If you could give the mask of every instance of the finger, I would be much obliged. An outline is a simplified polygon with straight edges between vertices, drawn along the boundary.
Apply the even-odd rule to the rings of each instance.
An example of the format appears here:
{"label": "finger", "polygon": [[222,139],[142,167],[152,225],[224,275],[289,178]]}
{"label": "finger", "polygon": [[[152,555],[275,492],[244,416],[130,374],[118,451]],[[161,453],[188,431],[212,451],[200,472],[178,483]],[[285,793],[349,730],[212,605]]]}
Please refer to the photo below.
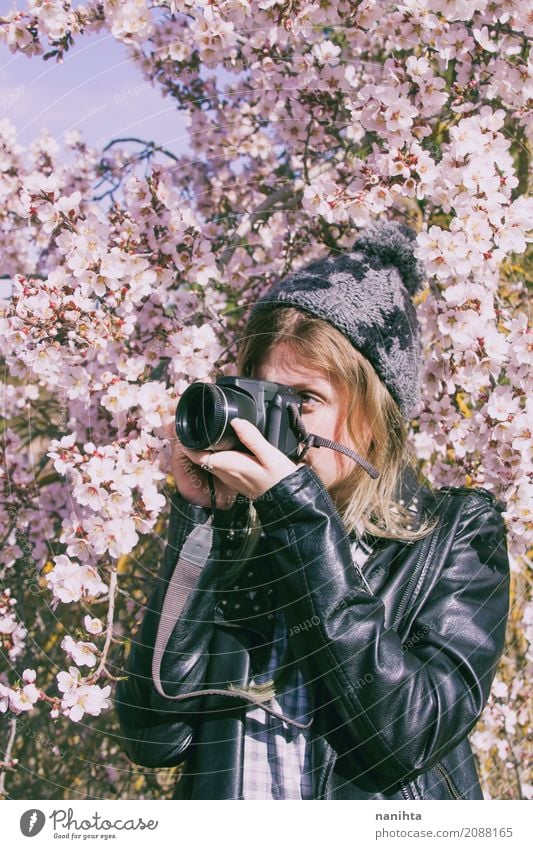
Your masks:
{"label": "finger", "polygon": [[279,457],[279,450],[269,443],[261,433],[258,428],[246,419],[235,418],[231,420],[231,424],[239,439],[246,447],[250,449],[258,460],[264,465],[268,465],[276,461]]}
{"label": "finger", "polygon": [[[208,458],[215,458],[215,453],[202,450],[193,449],[183,446],[182,449],[183,453],[188,457],[191,462],[197,465],[201,465],[208,462]],[[209,462],[212,467],[213,460],[214,459],[210,459]],[[223,451],[218,453],[224,453]]]}
{"label": "finger", "polygon": [[228,472],[233,474],[245,471],[250,471],[250,468],[256,468],[259,462],[257,458],[248,456],[242,452],[230,451],[221,451],[217,452],[184,448],[182,449],[191,462],[204,469],[204,465],[209,465],[203,471],[210,471],[215,475],[223,475]]}

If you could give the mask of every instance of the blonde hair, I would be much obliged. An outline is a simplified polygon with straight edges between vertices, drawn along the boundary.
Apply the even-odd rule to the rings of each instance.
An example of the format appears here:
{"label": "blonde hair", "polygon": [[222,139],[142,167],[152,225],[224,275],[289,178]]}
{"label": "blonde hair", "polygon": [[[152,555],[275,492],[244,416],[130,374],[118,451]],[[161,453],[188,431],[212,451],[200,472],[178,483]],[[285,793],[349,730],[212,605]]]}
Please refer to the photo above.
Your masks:
{"label": "blonde hair", "polygon": [[[436,521],[423,520],[417,528],[413,527],[414,515],[395,499],[402,476],[409,468],[421,483],[415,452],[408,440],[407,426],[398,406],[370,363],[343,334],[326,321],[292,307],[281,306],[257,313],[246,324],[246,334],[239,342],[237,357],[238,374],[250,377],[272,350],[282,346],[297,355],[313,369],[325,373],[341,396],[346,406],[346,427],[356,449],[379,470],[379,478],[373,479],[357,464],[353,463],[353,470],[335,487],[334,501],[348,533],[357,528],[376,537],[412,542],[422,538],[433,530]],[[370,439],[363,438],[361,424],[366,421]]]}

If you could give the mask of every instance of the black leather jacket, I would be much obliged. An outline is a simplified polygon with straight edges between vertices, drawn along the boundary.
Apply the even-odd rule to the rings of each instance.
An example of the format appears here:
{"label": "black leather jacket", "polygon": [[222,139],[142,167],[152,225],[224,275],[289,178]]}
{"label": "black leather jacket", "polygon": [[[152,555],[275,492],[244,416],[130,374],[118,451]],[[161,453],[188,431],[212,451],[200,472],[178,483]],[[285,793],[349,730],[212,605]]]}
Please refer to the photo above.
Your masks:
{"label": "black leather jacket", "polygon": [[[401,493],[406,504],[418,504],[417,515],[439,516],[437,528],[415,544],[367,537],[374,550],[361,570],[351,555],[351,541],[327,491],[312,468],[304,466],[291,473],[254,502],[264,534],[253,563],[275,588],[277,605],[282,601],[290,645],[312,697],[313,719],[310,732],[314,799],[483,799],[468,737],[484,709],[503,648],[509,603],[509,567],[502,506],[486,489],[446,488],[433,491],[405,475]],[[173,799],[241,799],[246,700],[216,693],[201,695],[202,690],[226,691],[230,685],[244,686],[251,677],[250,657],[267,644],[269,618],[264,614],[236,619],[219,584],[247,522],[248,503],[214,513],[212,547],[206,563],[195,570],[176,563],[188,534],[211,515],[209,510],[191,504],[175,493],[172,500],[168,541],[156,584],[126,663],[128,678],[117,685],[116,703],[124,747],[132,762],[151,768],[186,764]],[[156,690],[152,673],[154,646],[163,622],[170,638],[161,662],[161,680],[166,697]],[[173,597],[162,613],[164,599],[174,574]]]}

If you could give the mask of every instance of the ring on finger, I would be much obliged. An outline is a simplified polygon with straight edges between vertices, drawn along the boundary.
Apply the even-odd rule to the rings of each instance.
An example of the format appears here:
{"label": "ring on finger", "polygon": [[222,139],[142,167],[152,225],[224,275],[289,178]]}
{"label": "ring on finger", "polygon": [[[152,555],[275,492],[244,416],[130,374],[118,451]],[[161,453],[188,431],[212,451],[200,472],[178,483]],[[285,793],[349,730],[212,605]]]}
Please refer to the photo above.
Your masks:
{"label": "ring on finger", "polygon": [[211,453],[208,457],[206,462],[202,463],[201,464],[201,468],[211,473],[212,473],[213,470],[211,465],[213,456]]}

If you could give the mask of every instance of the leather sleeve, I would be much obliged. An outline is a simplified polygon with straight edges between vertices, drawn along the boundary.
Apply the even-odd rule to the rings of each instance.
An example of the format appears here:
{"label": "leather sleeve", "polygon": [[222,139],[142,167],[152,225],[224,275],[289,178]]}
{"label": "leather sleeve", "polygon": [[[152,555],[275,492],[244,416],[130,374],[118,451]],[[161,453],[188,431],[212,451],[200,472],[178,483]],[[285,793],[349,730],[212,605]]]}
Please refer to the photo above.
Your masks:
{"label": "leather sleeve", "polygon": [[[407,651],[396,631],[386,627],[383,600],[369,592],[353,564],[344,525],[318,475],[307,465],[291,473],[254,501],[271,554],[279,602],[283,607],[293,654],[300,659],[305,684],[312,690],[315,720],[346,766],[352,779],[370,790],[381,790],[425,772],[469,733],[479,718],[487,700],[495,671],[503,650],[509,602],[509,566],[504,526],[499,507],[477,494],[464,494],[463,508],[437,583],[412,625],[411,632],[420,634]],[[306,621],[314,627],[298,627]]]}
{"label": "leather sleeve", "polygon": [[[152,593],[147,604],[139,631],[131,641],[131,647],[124,672],[128,677],[117,684],[115,699],[124,750],[132,762],[149,767],[170,767],[182,762],[194,734],[195,724],[200,714],[201,701],[198,697],[176,702],[165,698],[156,691],[152,676],[152,657],[161,622],[161,611],[170,580],[175,569],[179,568],[178,559],[184,544],[192,530],[209,519],[210,510],[187,502],[178,492],[173,492],[168,529],[168,539]],[[206,562],[200,569],[186,569],[180,579],[180,591],[184,605],[181,613],[171,625],[172,632],[161,664],[161,681],[167,694],[184,693],[197,689],[203,685],[209,656],[208,650],[213,628],[214,586],[224,532],[241,508],[235,507],[227,511],[215,510],[213,521],[213,545],[204,551]]]}

